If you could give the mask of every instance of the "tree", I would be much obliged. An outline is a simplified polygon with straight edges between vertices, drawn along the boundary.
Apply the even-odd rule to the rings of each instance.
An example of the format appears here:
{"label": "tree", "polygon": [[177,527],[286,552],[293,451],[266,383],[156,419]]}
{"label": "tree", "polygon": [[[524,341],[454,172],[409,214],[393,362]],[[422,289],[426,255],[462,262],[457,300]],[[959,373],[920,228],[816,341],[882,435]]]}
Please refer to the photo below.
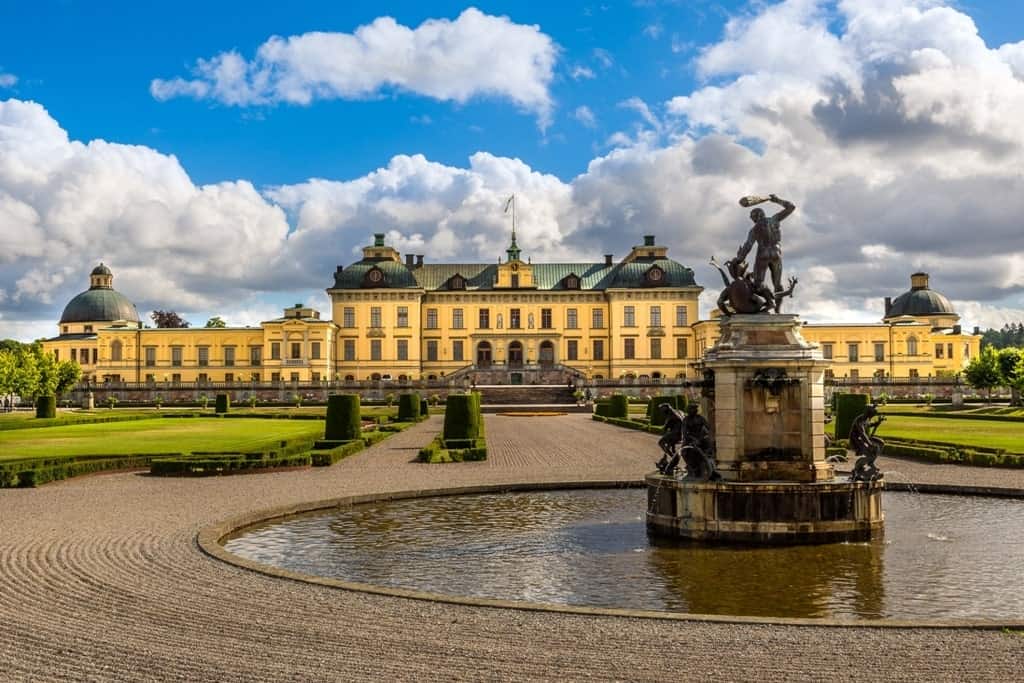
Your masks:
{"label": "tree", "polygon": [[992,346],[998,349],[1010,347],[1024,347],[1024,322],[1005,324],[1000,330],[988,329],[983,333],[981,343],[982,348]]}
{"label": "tree", "polygon": [[13,339],[4,339],[0,341],[0,351],[16,351],[31,345],[26,344]]}
{"label": "tree", "polygon": [[55,395],[60,396],[75,386],[80,381],[82,373],[81,368],[77,362],[69,360],[61,361],[57,364],[57,381],[55,389]]}
{"label": "tree", "polygon": [[1024,353],[1020,348],[1008,347],[999,350],[996,355],[1003,384],[1011,389],[1011,405],[1016,406],[1021,404],[1021,391],[1024,386]]}
{"label": "tree", "polygon": [[968,383],[974,388],[980,390],[986,390],[990,402],[992,388],[1000,385],[1002,381],[997,353],[993,347],[989,346],[982,350],[980,354],[970,361],[964,371],[964,375]]}
{"label": "tree", "polygon": [[220,316],[216,316],[211,318],[206,322],[205,327],[208,328],[225,328],[228,326]]}
{"label": "tree", "polygon": [[190,323],[181,318],[176,312],[170,311],[154,310],[150,316],[157,328],[186,328],[190,326]]}

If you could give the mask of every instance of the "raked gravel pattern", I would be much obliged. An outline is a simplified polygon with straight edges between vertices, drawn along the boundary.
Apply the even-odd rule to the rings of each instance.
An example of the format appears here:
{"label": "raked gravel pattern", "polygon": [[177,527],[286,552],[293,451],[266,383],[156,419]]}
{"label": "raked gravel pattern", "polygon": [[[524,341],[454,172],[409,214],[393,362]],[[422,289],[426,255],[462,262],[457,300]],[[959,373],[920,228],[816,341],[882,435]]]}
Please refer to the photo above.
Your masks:
{"label": "raked gravel pattern", "polygon": [[[223,478],[153,478],[133,473],[96,475],[28,490],[0,490],[0,681],[98,681],[601,680],[995,680],[1019,680],[1024,662],[1024,636],[1015,633],[960,629],[896,629],[676,621],[549,613],[447,604],[347,591],[262,575],[207,557],[195,544],[202,527],[261,509],[352,495],[424,488],[527,482],[641,479],[656,458],[655,436],[592,422],[586,414],[555,417],[486,417],[490,459],[486,462],[431,466],[413,462],[417,451],[441,428],[437,416],[333,467]],[[931,466],[889,460],[884,465],[915,481],[1024,488],[1024,472]]]}

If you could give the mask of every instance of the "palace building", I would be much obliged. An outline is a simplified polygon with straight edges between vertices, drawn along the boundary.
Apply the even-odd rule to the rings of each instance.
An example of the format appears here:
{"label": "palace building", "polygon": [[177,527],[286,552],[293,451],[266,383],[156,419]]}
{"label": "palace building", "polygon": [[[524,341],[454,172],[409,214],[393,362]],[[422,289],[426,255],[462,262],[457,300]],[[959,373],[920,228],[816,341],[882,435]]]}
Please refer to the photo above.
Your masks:
{"label": "palace building", "polygon": [[[250,327],[206,328],[152,328],[144,326],[132,301],[113,288],[113,272],[102,263],[90,273],[90,288],[69,301],[60,319],[58,336],[42,342],[59,359],[77,360],[89,382],[200,386],[215,383],[318,383],[326,381],[429,380],[485,384],[550,383],[596,379],[674,380],[699,378],[699,360],[718,338],[718,319],[698,321],[698,286],[691,269],[668,257],[668,250],[649,234],[620,261],[607,254],[602,261],[536,264],[523,259],[514,234],[504,257],[495,263],[426,263],[421,255],[401,255],[378,233],[359,261],[336,270],[329,293],[332,320],[322,320],[319,311],[300,305],[285,309],[281,317]],[[980,335],[962,333],[950,301],[929,287],[928,274],[914,273],[911,290],[887,303],[882,323],[804,325],[804,337],[820,345],[824,356],[832,361],[831,377],[848,379],[936,377],[957,372],[979,351]]]}

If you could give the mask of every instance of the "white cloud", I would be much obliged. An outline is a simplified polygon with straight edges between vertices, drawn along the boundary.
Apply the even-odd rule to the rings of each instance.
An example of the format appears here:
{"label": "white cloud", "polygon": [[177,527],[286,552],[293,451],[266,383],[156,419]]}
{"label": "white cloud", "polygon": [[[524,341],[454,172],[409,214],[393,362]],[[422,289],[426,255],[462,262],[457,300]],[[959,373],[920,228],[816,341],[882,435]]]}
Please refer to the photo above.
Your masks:
{"label": "white cloud", "polygon": [[462,103],[476,97],[502,97],[537,115],[546,125],[554,105],[549,89],[559,48],[535,25],[516,24],[508,18],[488,15],[469,7],[455,19],[429,19],[416,28],[405,27],[389,17],[380,17],[350,33],[311,32],[287,37],[273,36],[257,49],[255,57],[248,61],[236,51],[223,52],[209,59],[198,59],[192,78],[154,79],[149,90],[160,101],[179,96],[216,100],[229,105],[244,106],[279,103],[306,105],[317,99],[363,99],[377,95],[384,89],[393,88],[441,100]]}
{"label": "white cloud", "polygon": [[652,39],[656,40],[664,33],[664,26],[659,23],[653,23],[644,27],[642,33]]}
{"label": "white cloud", "polygon": [[575,119],[588,128],[595,128],[597,124],[596,117],[591,109],[585,105],[581,105],[575,110],[573,115]]}
{"label": "white cloud", "polygon": [[10,88],[17,84],[18,80],[17,76],[13,74],[0,71],[0,88]]}
{"label": "white cloud", "polygon": [[571,77],[575,80],[587,79],[591,79],[595,78],[595,74],[593,70],[584,66],[578,65],[573,67],[570,73]]}

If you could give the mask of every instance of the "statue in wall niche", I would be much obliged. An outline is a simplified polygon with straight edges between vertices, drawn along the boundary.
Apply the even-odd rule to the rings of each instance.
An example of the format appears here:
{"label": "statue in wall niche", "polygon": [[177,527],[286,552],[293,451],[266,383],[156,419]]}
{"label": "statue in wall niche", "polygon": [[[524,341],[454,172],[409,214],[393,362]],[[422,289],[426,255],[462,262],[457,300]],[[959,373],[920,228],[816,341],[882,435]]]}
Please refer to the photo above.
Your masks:
{"label": "statue in wall niche", "polygon": [[761,208],[751,209],[750,217],[754,224],[750,230],[747,239],[737,252],[736,260],[743,261],[756,243],[757,246],[753,278],[758,287],[764,286],[766,273],[770,270],[773,287],[775,294],[785,291],[782,285],[782,256],[780,223],[795,211],[795,205],[788,201],[780,198],[773,193],[766,197],[754,196],[743,197],[738,202],[745,208],[768,201],[781,205],[784,209],[768,217]]}
{"label": "statue in wall niche", "polygon": [[503,327],[503,318],[501,313],[497,313],[497,329],[502,329]]}
{"label": "statue in wall niche", "polygon": [[686,468],[686,478],[704,481],[720,479],[712,454],[714,447],[711,437],[710,425],[704,417],[699,414],[696,403],[689,404],[685,415],[667,403],[661,403],[659,409],[665,417],[664,434],[659,441],[659,446],[663,452],[663,457],[655,464],[660,473],[666,476],[673,476],[682,457]]}
{"label": "statue in wall niche", "polygon": [[885,416],[877,414],[876,405],[868,404],[865,409],[853,422],[849,436],[850,447],[857,456],[851,476],[851,481],[873,482],[881,479],[883,475],[875,463],[878,456],[882,453],[884,446],[884,441],[874,435],[881,423],[885,420]]}
{"label": "statue in wall niche", "polygon": [[528,314],[528,329],[534,329],[534,315],[532,312]]}

